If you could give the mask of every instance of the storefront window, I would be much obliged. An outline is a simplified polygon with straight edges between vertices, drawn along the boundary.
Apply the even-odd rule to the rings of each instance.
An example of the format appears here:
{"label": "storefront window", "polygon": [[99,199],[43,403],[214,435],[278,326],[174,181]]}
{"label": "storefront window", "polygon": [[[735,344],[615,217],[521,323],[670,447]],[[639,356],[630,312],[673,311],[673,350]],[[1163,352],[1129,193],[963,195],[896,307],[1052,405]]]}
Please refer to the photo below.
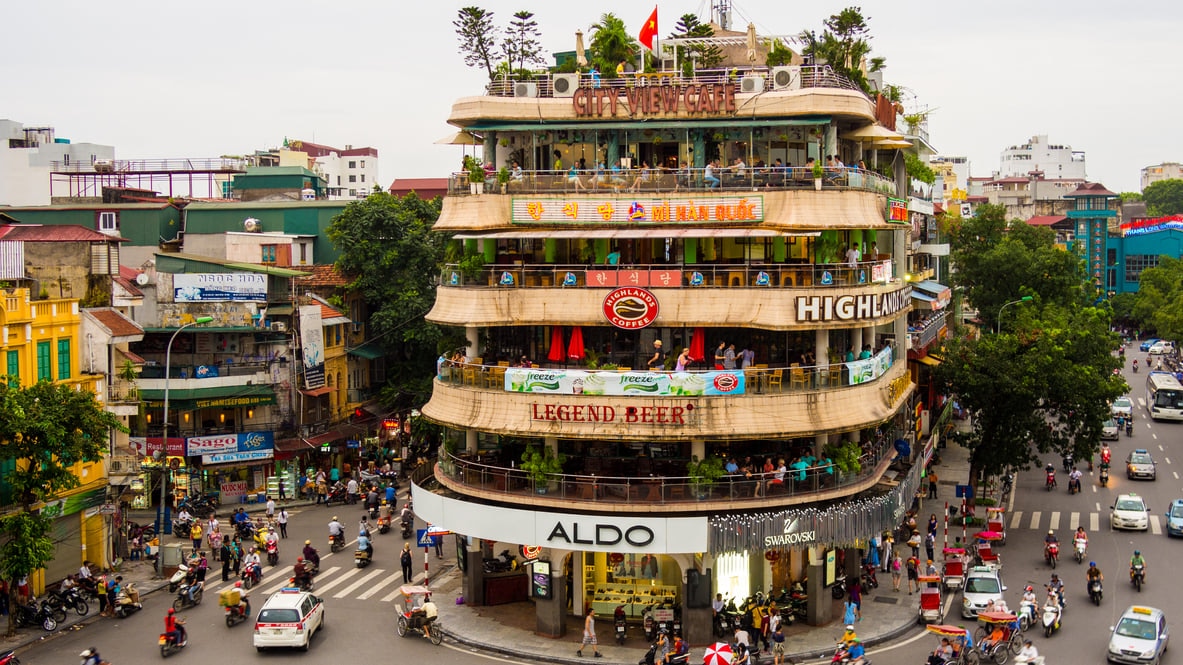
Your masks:
{"label": "storefront window", "polygon": [[750,583],[749,560],[746,553],[727,553],[719,556],[716,560],[716,589],[726,597],[741,599],[750,596]]}

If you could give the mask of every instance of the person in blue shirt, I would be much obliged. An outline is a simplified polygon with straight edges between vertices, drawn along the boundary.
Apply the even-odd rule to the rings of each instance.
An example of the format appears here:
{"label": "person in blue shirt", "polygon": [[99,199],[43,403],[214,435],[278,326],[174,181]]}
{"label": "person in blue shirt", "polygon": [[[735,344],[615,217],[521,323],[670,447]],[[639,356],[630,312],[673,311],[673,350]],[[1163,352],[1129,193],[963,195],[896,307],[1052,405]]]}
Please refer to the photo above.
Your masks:
{"label": "person in blue shirt", "polygon": [[850,661],[853,665],[858,665],[863,662],[865,655],[865,649],[859,638],[855,638],[850,648],[848,653]]}
{"label": "person in blue shirt", "polygon": [[388,483],[385,490],[385,498],[387,505],[393,507],[395,503],[396,495],[396,489],[392,483]]}
{"label": "person in blue shirt", "polygon": [[738,465],[735,459],[731,457],[725,465],[725,469],[728,474],[734,474],[738,473],[739,469]]}

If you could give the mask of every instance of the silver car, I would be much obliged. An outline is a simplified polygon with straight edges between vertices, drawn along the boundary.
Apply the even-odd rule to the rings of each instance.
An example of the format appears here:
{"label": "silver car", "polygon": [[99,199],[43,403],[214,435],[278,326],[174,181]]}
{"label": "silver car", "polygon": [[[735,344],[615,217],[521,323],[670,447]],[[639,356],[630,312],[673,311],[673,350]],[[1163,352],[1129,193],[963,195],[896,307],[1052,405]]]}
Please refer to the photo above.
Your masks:
{"label": "silver car", "polygon": [[975,618],[979,612],[984,611],[990,601],[998,601],[1003,599],[1003,593],[1007,588],[1003,584],[997,569],[992,566],[976,566],[971,568],[966,578],[963,589],[962,616],[966,618]]}
{"label": "silver car", "polygon": [[1119,437],[1119,429],[1115,421],[1111,419],[1104,421],[1100,438],[1103,440],[1117,440]]}
{"label": "silver car", "polygon": [[1135,665],[1157,664],[1168,646],[1169,630],[1164,614],[1161,610],[1149,607],[1135,605],[1128,608],[1121,616],[1113,630],[1107,651],[1107,661]]}
{"label": "silver car", "polygon": [[1127,475],[1129,479],[1140,478],[1147,478],[1151,480],[1156,480],[1156,464],[1151,454],[1145,449],[1136,449],[1127,456]]}
{"label": "silver car", "polygon": [[1119,417],[1126,418],[1132,417],[1133,405],[1131,399],[1123,396],[1116,399],[1111,406],[1111,414],[1114,419]]}

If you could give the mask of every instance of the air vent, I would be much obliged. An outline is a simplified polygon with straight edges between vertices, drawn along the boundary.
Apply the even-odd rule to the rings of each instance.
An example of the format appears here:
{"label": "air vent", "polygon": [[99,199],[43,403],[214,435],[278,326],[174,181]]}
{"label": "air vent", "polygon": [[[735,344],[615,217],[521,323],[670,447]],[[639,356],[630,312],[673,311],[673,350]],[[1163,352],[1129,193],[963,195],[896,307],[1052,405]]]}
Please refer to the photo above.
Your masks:
{"label": "air vent", "polygon": [[744,76],[741,80],[740,92],[745,93],[756,93],[763,92],[765,83],[765,78],[761,76]]}
{"label": "air vent", "polygon": [[795,90],[800,88],[801,76],[800,66],[779,66],[772,69],[773,90]]}
{"label": "air vent", "polygon": [[573,97],[575,91],[579,85],[579,74],[571,73],[565,74],[555,74],[552,78],[552,84],[554,97],[559,98],[568,98]]}
{"label": "air vent", "polygon": [[514,88],[514,97],[529,97],[533,98],[538,96],[538,87],[536,82],[516,82]]}

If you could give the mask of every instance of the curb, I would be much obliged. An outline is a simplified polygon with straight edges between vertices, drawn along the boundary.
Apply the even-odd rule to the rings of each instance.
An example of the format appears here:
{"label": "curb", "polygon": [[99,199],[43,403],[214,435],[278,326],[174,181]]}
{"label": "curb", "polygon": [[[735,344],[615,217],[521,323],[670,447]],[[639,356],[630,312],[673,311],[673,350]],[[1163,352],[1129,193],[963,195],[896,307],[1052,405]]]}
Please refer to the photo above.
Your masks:
{"label": "curb", "polygon": [[[15,651],[24,651],[34,646],[49,642],[68,633],[79,630],[106,618],[96,611],[92,614],[88,614],[74,623],[61,627],[53,632],[34,637],[19,640],[14,643],[3,644],[3,649],[11,649]],[[168,583],[165,579],[153,587],[142,590],[140,596],[144,598],[167,587]]]}

